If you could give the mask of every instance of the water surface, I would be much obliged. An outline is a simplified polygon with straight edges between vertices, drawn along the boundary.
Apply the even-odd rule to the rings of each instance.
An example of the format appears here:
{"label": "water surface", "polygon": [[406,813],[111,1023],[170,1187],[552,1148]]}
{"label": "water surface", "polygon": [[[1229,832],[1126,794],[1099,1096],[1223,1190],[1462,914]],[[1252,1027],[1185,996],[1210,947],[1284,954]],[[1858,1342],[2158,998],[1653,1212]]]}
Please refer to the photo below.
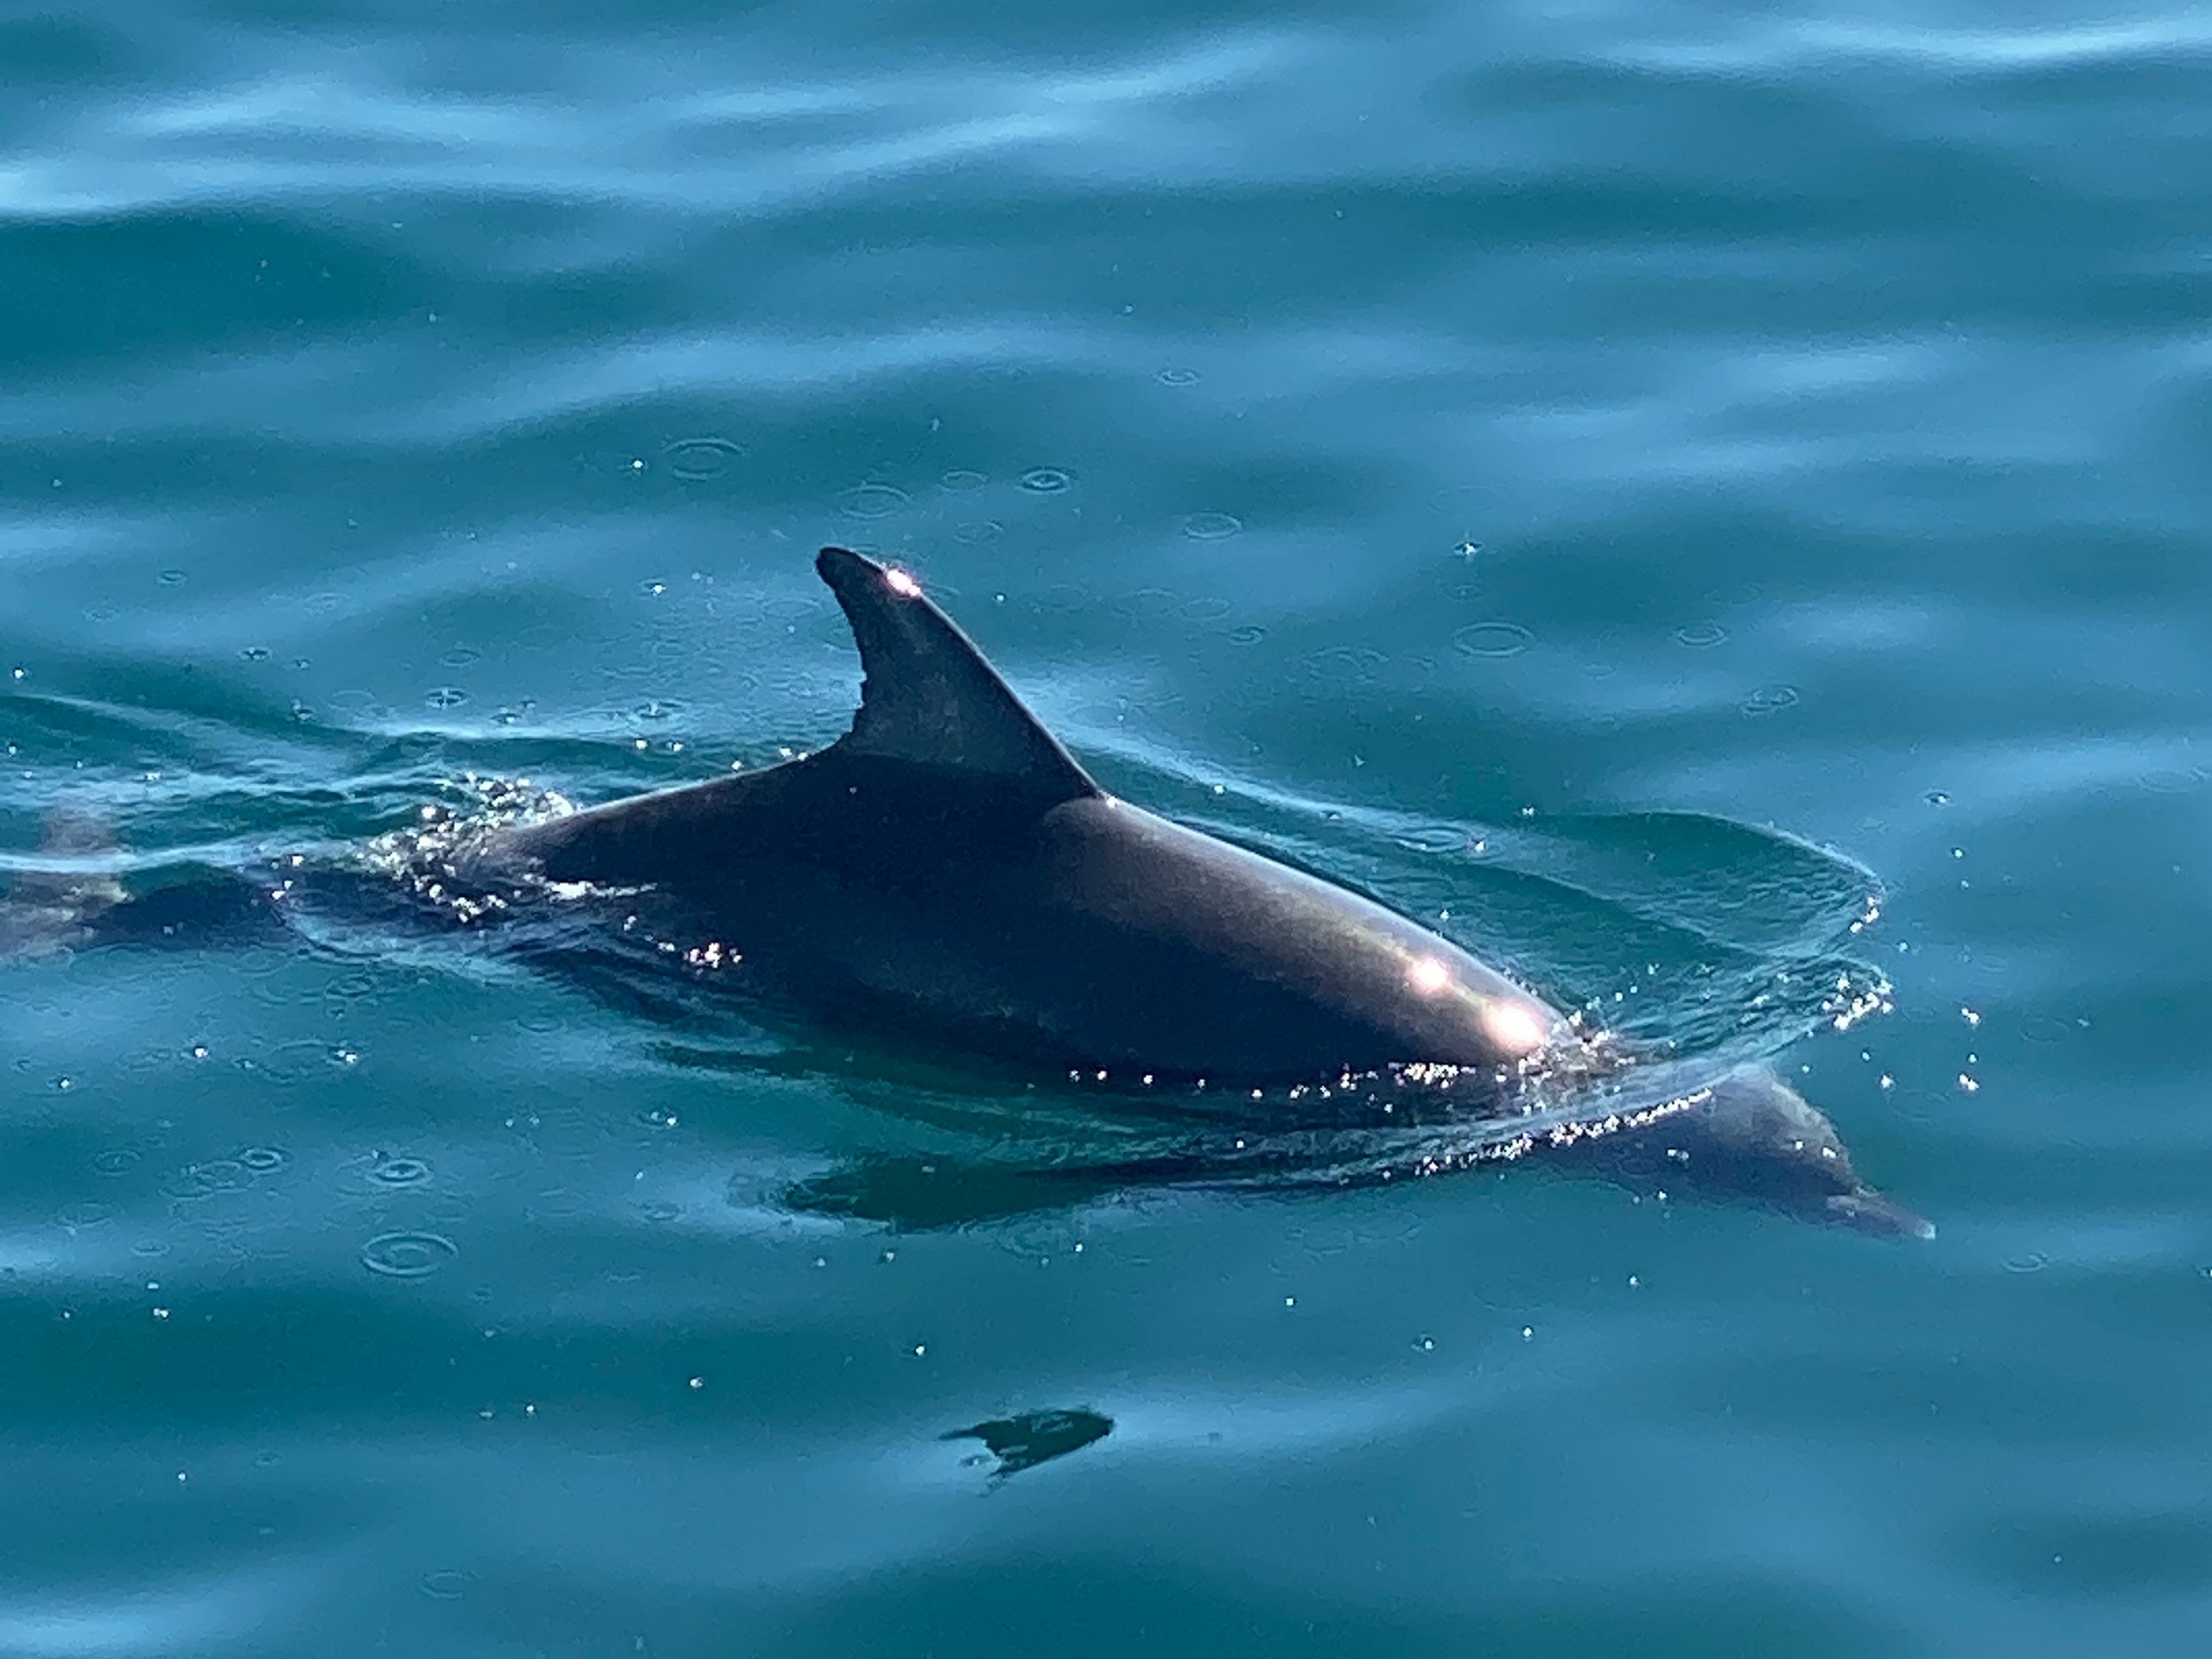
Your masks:
{"label": "water surface", "polygon": [[1872,1179],[1941,1224],[1915,1247],[1511,1166],[1335,1194],[1117,1190],[963,1225],[895,1226],[792,1199],[860,1160],[991,1139],[932,1079],[855,1063],[760,1066],[454,940],[394,933],[22,960],[0,967],[0,1653],[1415,1653],[1930,1655],[2196,1652],[2212,1614],[2208,1045],[2212,487],[2212,32],[2187,10],[1433,7],[614,10],[206,4],[0,14],[0,849],[22,871],[63,812],[108,823],[134,865],[221,861],[392,831],[490,776],[590,799],[769,761],[843,729],[859,671],[810,554],[839,539],[912,567],[1109,787],[1356,883],[1646,1035],[1699,1031],[1698,964],[1853,957],[1887,975],[1895,1011],[1782,1054]]}

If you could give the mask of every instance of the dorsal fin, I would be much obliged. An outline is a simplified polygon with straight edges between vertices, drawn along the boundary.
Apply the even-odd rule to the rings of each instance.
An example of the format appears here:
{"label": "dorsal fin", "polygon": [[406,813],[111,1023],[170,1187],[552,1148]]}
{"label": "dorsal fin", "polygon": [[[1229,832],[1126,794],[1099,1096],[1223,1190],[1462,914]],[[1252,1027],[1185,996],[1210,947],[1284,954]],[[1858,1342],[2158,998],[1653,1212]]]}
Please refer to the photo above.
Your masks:
{"label": "dorsal fin", "polygon": [[1025,707],[963,632],[926,596],[911,577],[847,550],[828,546],[819,553],[816,567],[848,616],[865,670],[861,702],[850,732],[835,747],[845,753],[885,758],[1000,777],[1027,795],[1054,802],[1101,792],[1087,774]]}

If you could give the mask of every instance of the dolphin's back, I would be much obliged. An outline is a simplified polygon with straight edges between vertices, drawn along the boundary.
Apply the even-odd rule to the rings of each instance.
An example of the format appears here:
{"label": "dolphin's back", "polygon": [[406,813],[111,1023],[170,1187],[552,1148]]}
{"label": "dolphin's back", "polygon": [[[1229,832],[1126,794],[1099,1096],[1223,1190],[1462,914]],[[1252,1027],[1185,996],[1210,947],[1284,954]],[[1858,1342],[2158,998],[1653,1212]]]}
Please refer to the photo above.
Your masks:
{"label": "dolphin's back", "polygon": [[832,548],[817,563],[852,625],[865,669],[862,703],[850,732],[822,753],[766,771],[624,802],[518,832],[502,850],[556,880],[649,889],[665,943],[821,1020],[1051,1067],[1247,1083],[1318,1080],[1402,1062],[1505,1068],[1567,1034],[1550,1010],[1454,945],[1359,895],[1107,797],[1043,728],[960,631],[902,574]]}

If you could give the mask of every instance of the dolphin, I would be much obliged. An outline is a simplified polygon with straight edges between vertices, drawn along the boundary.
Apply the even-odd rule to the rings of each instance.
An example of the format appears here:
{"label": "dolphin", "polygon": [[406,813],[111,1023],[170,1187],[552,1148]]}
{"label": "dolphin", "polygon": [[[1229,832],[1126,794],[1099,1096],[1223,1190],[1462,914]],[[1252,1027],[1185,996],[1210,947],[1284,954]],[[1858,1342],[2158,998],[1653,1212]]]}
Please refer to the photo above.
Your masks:
{"label": "dolphin", "polygon": [[849,618],[863,661],[862,701],[850,731],[824,750],[772,767],[608,804],[518,830],[478,855],[561,883],[650,889],[684,921],[686,960],[719,963],[820,1021],[1018,1064],[1181,1084],[1294,1084],[1412,1062],[1508,1074],[1576,1040],[1554,1010],[1458,946],[1366,898],[1118,799],[1090,779],[910,575],[830,547],[817,565]]}
{"label": "dolphin", "polygon": [[[1768,1068],[1647,1066],[1642,1091],[1607,1092],[1621,1063],[1543,999],[1456,944],[1362,894],[1118,799],[1090,778],[909,573],[832,546],[816,563],[852,627],[865,676],[850,730],[823,751],[759,770],[536,819],[496,820],[446,841],[387,837],[386,861],[321,868],[296,855],[270,869],[176,871],[137,892],[95,867],[113,843],[96,820],[66,811],[48,826],[49,871],[21,873],[0,915],[0,955],[33,956],[105,944],[186,945],[213,937],[255,938],[308,919],[316,883],[345,910],[427,909],[454,923],[496,918],[524,897],[582,898],[581,928],[510,941],[515,950],[654,1008],[632,969],[663,978],[671,964],[765,1011],[894,1049],[1185,1098],[1193,1087],[1238,1103],[1234,1128],[1132,1159],[1025,1170],[868,1160],[792,1191],[796,1206],[931,1226],[1015,1214],[1141,1183],[1291,1185],[1365,1178],[1303,1155],[1300,1136],[1366,1109],[1402,1126],[1429,1114],[1484,1129],[1477,1152],[1414,1150],[1422,1167],[1447,1167],[1520,1143],[1575,1160],[1631,1189],[1738,1198],[1872,1233],[1929,1236],[1930,1224],[1860,1180],[1830,1121]],[[605,914],[613,902],[628,954],[578,943]]]}
{"label": "dolphin", "polygon": [[[1453,943],[1357,893],[1119,800],[1090,777],[908,572],[830,546],[816,565],[849,621],[864,670],[861,703],[849,731],[824,750],[755,772],[626,799],[502,831],[475,850],[474,871],[633,893],[653,907],[660,944],[697,970],[824,1027],[1129,1086],[1228,1085],[1242,1091],[1303,1086],[1384,1071],[1447,1074],[1461,1103],[1502,1103],[1529,1076],[1601,1070],[1586,1039],[1556,1008]],[[1589,1137],[1600,1171],[1631,1185],[1722,1190],[1870,1231],[1926,1236],[1929,1224],[1860,1181],[1829,1121],[1769,1070],[1728,1071],[1637,1132]]]}

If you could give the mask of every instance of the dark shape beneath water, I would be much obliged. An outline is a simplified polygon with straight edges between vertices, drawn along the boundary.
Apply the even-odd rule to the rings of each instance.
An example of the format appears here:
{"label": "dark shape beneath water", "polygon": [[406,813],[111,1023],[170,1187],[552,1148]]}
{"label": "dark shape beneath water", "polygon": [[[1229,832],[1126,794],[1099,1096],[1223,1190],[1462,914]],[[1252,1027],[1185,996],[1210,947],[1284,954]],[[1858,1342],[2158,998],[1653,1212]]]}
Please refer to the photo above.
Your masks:
{"label": "dark shape beneath water", "polygon": [[1110,1433],[1115,1426],[1110,1419],[1087,1408],[1038,1411],[982,1422],[941,1435],[943,1440],[978,1440],[999,1460],[991,1475],[997,1481],[1090,1446]]}

